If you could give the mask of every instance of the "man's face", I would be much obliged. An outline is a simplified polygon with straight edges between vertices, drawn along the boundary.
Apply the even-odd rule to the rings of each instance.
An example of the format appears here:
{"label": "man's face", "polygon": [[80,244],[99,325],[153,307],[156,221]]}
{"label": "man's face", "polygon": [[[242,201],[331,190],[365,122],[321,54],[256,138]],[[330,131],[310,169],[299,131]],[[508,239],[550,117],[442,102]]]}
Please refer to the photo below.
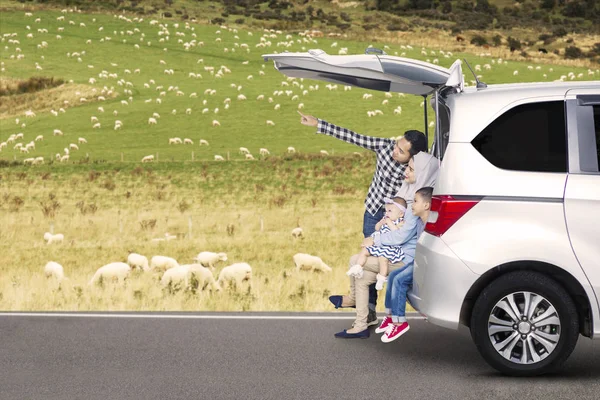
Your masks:
{"label": "man's face", "polygon": [[407,164],[411,156],[410,155],[411,143],[403,137],[396,141],[393,152],[393,159],[397,162],[403,164]]}

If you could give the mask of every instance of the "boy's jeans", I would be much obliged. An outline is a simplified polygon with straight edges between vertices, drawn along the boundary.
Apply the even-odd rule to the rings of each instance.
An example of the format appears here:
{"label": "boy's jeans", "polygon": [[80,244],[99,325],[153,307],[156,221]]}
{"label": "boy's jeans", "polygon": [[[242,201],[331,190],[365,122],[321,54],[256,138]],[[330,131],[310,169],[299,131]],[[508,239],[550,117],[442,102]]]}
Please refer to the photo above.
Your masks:
{"label": "boy's jeans", "polygon": [[[375,230],[375,225],[383,218],[385,211],[384,207],[382,207],[376,212],[375,216],[371,215],[366,209],[365,211],[363,221],[363,234],[365,238],[370,236]],[[376,288],[374,283],[369,286],[369,309],[375,310],[378,296]]]}
{"label": "boy's jeans", "polygon": [[385,301],[385,305],[386,309],[391,309],[392,321],[398,323],[406,322],[405,314],[407,298],[407,293],[413,282],[413,269],[414,263],[411,263],[403,268],[398,269],[391,272],[388,277],[387,287]]}

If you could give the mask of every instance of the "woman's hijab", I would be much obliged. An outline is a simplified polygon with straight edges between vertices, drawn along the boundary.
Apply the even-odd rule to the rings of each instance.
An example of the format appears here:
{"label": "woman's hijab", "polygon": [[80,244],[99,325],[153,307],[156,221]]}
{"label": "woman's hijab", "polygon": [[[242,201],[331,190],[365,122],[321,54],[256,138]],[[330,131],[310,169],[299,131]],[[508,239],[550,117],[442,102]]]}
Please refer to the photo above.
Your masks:
{"label": "woman's hijab", "polygon": [[434,186],[438,176],[439,168],[439,160],[432,155],[426,152],[420,152],[413,156],[415,179],[415,183],[410,183],[404,182],[398,192],[395,196],[404,198],[407,204],[411,204],[414,198],[415,192],[423,187]]}

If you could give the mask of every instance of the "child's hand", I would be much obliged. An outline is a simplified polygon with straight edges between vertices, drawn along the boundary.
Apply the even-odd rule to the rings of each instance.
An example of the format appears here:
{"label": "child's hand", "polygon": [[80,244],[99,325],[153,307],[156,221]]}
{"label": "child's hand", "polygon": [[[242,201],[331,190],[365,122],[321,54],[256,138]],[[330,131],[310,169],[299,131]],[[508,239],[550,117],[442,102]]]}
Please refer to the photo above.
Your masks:
{"label": "child's hand", "polygon": [[310,115],[306,115],[298,111],[298,112],[301,116],[301,124],[309,126],[316,127],[318,126],[318,119]]}

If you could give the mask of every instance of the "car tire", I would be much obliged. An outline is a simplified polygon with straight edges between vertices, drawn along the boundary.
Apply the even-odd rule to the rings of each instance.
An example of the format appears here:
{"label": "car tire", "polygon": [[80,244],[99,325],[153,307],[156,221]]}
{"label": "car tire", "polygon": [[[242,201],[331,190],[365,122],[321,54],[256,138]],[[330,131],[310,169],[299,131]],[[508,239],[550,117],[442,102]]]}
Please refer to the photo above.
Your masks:
{"label": "car tire", "polygon": [[[533,271],[515,271],[503,275],[490,283],[481,293],[474,304],[470,327],[472,337],[480,353],[487,363],[502,373],[513,376],[532,376],[544,374],[558,369],[574,350],[579,334],[578,314],[574,301],[562,286],[549,276]],[[539,301],[534,307],[528,307],[534,315],[528,320],[526,305],[528,300],[530,306]],[[550,351],[543,342],[553,344]],[[514,306],[521,312],[518,316]],[[553,340],[545,341],[549,336]]]}

